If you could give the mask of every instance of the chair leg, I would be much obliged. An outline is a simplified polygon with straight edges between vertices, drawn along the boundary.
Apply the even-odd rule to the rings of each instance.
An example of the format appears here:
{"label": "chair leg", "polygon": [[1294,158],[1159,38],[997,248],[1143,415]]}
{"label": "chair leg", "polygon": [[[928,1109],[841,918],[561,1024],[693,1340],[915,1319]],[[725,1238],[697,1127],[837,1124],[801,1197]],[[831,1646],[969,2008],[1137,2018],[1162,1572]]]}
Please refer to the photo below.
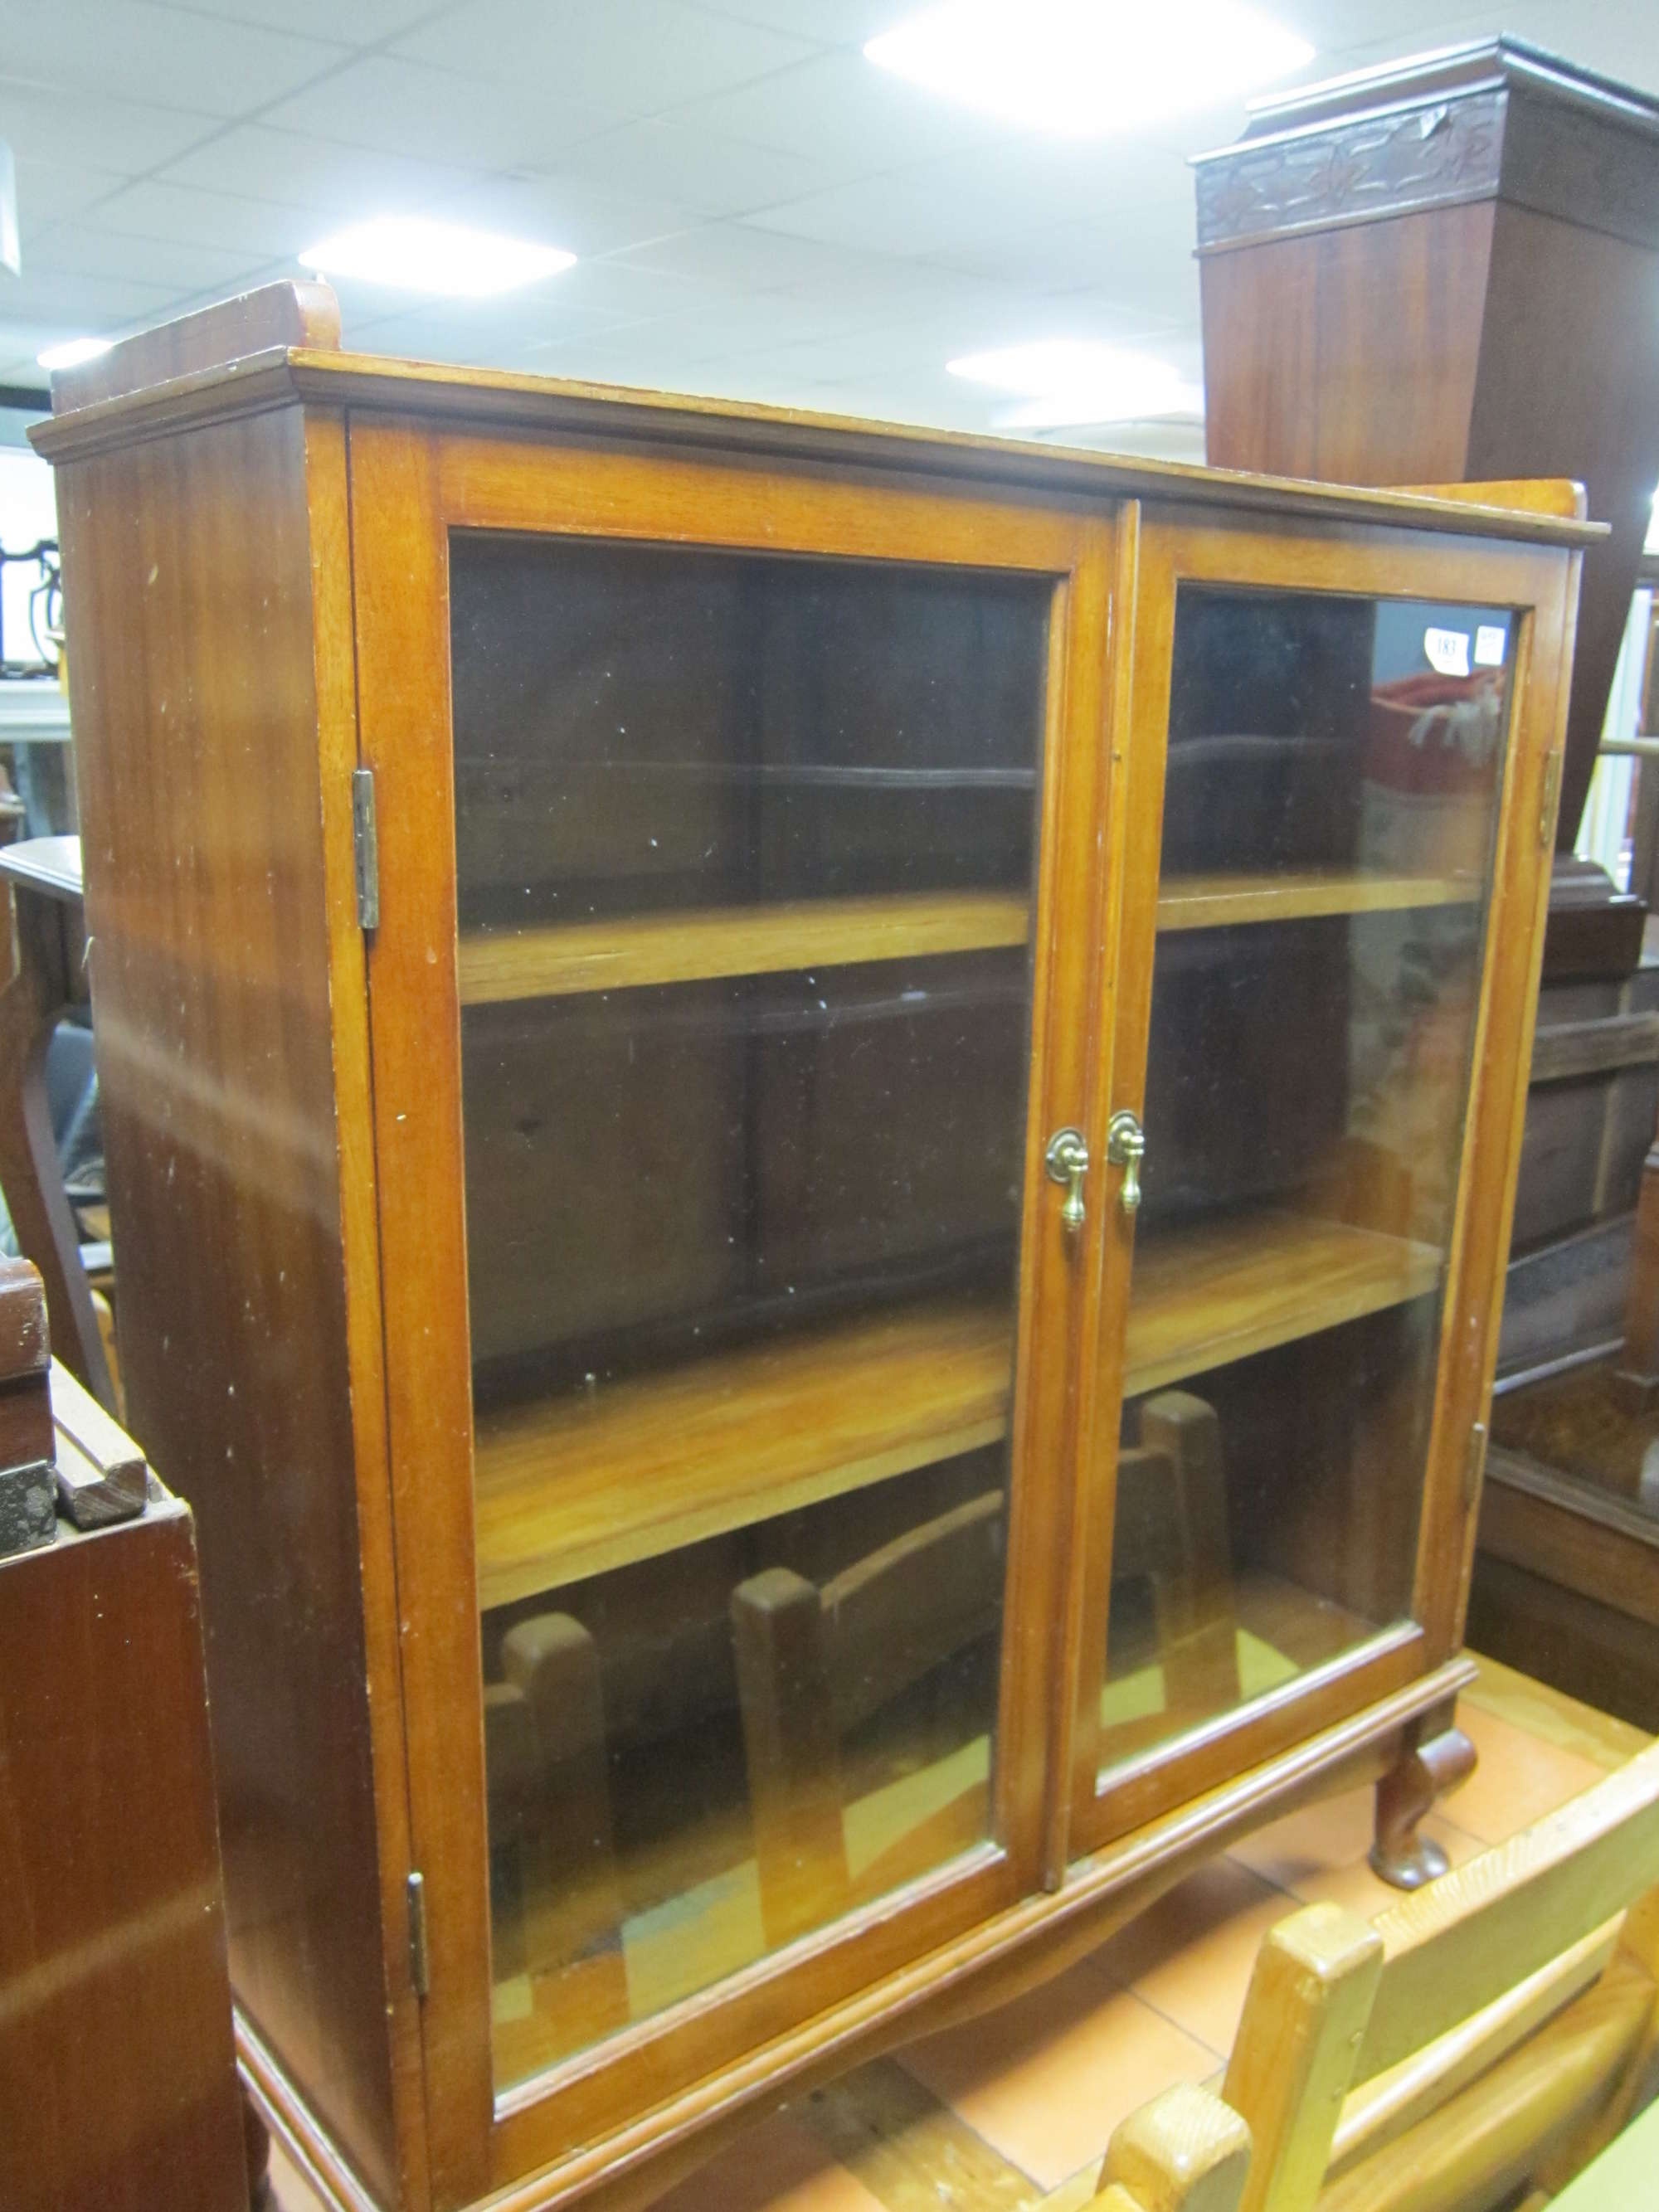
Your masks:
{"label": "chair leg", "polygon": [[533,1781],[526,1812],[523,1938],[526,1966],[538,1990],[538,2002],[580,2008],[595,2033],[624,2024],[630,2015],[622,1936],[623,1904],[614,1847],[599,1656],[592,1633],[571,1615],[553,1612],[519,1621],[502,1638],[501,1658],[508,1685],[522,1695],[532,1723],[535,1756]]}
{"label": "chair leg", "polygon": [[825,1655],[820,1595],[816,1586],[787,1569],[773,1568],[750,1577],[734,1591],[732,1604],[734,1651],[758,1872],[763,1924],[769,1945],[780,1945],[836,1916],[848,1896],[837,1734]]}

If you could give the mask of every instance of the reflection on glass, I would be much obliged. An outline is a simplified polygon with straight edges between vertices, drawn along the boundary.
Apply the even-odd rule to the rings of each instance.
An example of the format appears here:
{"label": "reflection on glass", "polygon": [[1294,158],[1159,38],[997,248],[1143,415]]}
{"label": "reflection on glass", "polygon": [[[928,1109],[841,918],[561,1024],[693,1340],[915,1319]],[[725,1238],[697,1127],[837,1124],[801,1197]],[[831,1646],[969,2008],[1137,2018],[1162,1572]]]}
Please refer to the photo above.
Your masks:
{"label": "reflection on glass", "polygon": [[652,2014],[971,1847],[988,1835],[1006,1544],[1006,1458],[1030,1013],[1029,921],[1046,658],[1047,587],[940,572],[609,545],[457,537],[451,562],[466,1188],[497,2083],[507,2084]]}
{"label": "reflection on glass", "polygon": [[1350,1651],[1408,1613],[1477,1007],[1492,854],[1508,722],[1512,623],[1504,611],[1187,586],[1177,600],[1159,908],[1144,1121],[1147,1140],[1133,1269],[1099,1739],[1102,1767],[1127,1760]]}

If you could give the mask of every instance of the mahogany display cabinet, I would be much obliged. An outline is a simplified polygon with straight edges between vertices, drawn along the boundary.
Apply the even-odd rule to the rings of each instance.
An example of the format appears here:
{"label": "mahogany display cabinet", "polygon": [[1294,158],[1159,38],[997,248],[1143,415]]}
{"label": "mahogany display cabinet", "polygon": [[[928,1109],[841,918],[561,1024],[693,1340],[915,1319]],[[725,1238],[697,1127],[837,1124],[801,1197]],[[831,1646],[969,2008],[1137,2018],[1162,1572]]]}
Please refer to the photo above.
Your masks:
{"label": "mahogany display cabinet", "polygon": [[1508,486],[1502,504],[1316,487],[349,355],[325,289],[284,285],[173,325],[59,378],[39,444],[58,467],[97,1037],[131,1425],[198,1515],[243,2077],[295,2155],[343,2208],[642,2201],[781,2096],[1052,1974],[1239,1832],[1333,1784],[1379,1777],[1379,1864],[1407,1883],[1435,1870],[1415,1821],[1473,1757],[1451,1721],[1522,1111],[1584,523],[1572,486]]}

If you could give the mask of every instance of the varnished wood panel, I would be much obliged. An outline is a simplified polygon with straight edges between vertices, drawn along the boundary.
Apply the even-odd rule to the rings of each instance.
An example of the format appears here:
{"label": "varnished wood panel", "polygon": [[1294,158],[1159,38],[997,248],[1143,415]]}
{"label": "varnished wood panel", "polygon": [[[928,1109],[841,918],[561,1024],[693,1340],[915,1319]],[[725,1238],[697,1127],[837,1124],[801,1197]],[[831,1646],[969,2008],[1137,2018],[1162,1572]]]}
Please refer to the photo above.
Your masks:
{"label": "varnished wood panel", "polygon": [[342,1162],[347,1135],[337,1117],[316,654],[341,578],[337,545],[314,589],[305,420],[289,410],[89,461],[58,478],[97,1041],[112,1224],[121,1255],[120,1344],[131,1426],[154,1463],[192,1503],[199,1529],[234,1979],[241,2002],[373,2185],[390,2196],[396,2173],[361,1553],[376,1541],[360,1514],[349,1382]]}
{"label": "varnished wood panel", "polygon": [[54,1545],[0,1562],[0,2203],[19,2212],[246,2212],[246,2185],[234,2071],[224,1923],[203,1663],[200,1595],[190,1516],[180,1503],[157,1492],[143,1519],[83,1537],[62,1528]]}
{"label": "varnished wood panel", "polygon": [[328,284],[300,280],[272,284],[213,304],[192,314],[123,340],[92,360],[52,374],[53,410],[59,413],[137,393],[162,380],[207,371],[272,348],[337,348],[341,329],[337,299]]}
{"label": "varnished wood panel", "polygon": [[1484,295],[1492,246],[1493,208],[1490,202],[1394,216],[1382,221],[1209,253],[1199,264],[1207,357],[1206,442],[1209,464],[1340,483],[1419,483],[1451,481],[1470,473],[1467,430],[1480,362],[1480,328],[1468,304]]}

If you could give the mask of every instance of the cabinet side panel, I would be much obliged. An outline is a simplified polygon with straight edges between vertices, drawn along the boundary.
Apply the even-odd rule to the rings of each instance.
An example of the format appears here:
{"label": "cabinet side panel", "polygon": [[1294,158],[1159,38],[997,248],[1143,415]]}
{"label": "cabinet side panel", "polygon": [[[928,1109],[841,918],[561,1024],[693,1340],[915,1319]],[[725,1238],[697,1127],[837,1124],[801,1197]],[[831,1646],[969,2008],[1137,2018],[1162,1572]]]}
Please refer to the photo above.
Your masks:
{"label": "cabinet side panel", "polygon": [[1400,216],[1209,254],[1200,260],[1206,344],[1206,456],[1210,465],[1354,483],[1449,483],[1463,478],[1493,219],[1492,204],[1483,203]]}
{"label": "cabinet side panel", "polygon": [[163,1476],[198,1514],[234,1985],[243,2007],[373,2190],[393,2197],[391,2094],[343,1280],[340,1141],[335,1108],[303,416],[295,408],[214,427],[64,467],[58,482],[96,1027],[130,1425]]}

